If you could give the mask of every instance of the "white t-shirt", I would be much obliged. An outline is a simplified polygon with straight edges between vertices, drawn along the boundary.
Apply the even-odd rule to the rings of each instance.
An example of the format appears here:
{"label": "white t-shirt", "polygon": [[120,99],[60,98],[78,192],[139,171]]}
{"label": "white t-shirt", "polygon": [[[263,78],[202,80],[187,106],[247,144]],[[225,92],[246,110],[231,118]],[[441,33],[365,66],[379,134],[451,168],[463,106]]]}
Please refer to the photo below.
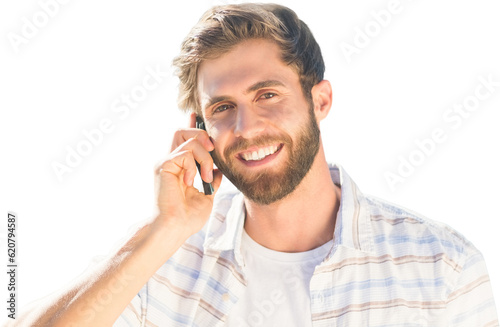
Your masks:
{"label": "white t-shirt", "polygon": [[228,317],[227,326],[236,327],[279,326],[298,326],[302,327],[311,326],[311,315],[310,306],[309,283],[315,268],[327,255],[333,244],[333,240],[315,249],[306,252],[294,253],[277,252],[264,247],[254,241],[247,233],[243,230],[241,249],[245,264],[245,269],[248,285],[245,293],[238,301]]}

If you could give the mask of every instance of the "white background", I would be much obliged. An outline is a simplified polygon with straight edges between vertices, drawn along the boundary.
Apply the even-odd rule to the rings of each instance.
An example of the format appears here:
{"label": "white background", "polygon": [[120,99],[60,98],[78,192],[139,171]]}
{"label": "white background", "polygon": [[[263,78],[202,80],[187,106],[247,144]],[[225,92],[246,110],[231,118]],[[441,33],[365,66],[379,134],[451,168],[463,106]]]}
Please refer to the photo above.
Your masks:
{"label": "white background", "polygon": [[[83,271],[95,255],[106,254],[126,234],[129,227],[153,214],[153,168],[169,151],[171,137],[175,129],[186,125],[187,117],[176,108],[177,82],[170,72],[171,59],[178,53],[181,41],[207,8],[224,1],[68,1],[30,38],[16,48],[8,38],[15,34],[21,37],[25,18],[30,21],[42,11],[39,1],[3,1],[0,6],[0,63],[1,153],[0,170],[1,262],[6,262],[6,217],[9,210],[18,213],[18,308],[64,286]],[[343,165],[362,191],[397,203],[454,227],[476,245],[485,255],[497,301],[500,301],[500,265],[497,252],[500,247],[498,202],[499,198],[500,86],[457,128],[443,120],[443,113],[473,94],[481,76],[500,82],[499,2],[491,0],[458,1],[400,0],[398,13],[348,62],[340,47],[341,42],[352,44],[358,29],[374,23],[372,13],[388,8],[389,0],[339,1],[276,1],[291,6],[310,27],[322,48],[327,68],[326,77],[333,84],[334,100],[332,112],[321,126],[328,159]],[[54,162],[65,164],[69,146],[74,149],[85,138],[83,131],[97,128],[102,118],[108,118],[115,127],[81,162],[59,180],[52,167]],[[429,138],[434,128],[442,128],[447,138],[420,162],[413,173],[391,190],[384,176],[388,170],[396,174],[400,158],[408,158],[417,148],[415,141]],[[111,103],[143,83],[147,65],[170,73],[126,118],[111,110]],[[6,281],[0,284],[0,298],[7,298]],[[3,320],[8,313],[2,309],[0,314]]]}

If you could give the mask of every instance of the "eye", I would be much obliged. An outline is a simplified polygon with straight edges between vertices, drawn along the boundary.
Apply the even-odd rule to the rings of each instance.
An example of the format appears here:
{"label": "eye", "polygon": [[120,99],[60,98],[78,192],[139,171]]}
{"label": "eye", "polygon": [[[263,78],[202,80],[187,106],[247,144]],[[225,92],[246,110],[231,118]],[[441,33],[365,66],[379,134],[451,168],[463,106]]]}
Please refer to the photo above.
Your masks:
{"label": "eye", "polygon": [[263,94],[260,97],[260,98],[265,99],[270,99],[278,95],[276,93],[268,92]]}
{"label": "eye", "polygon": [[234,108],[234,106],[229,104],[225,104],[221,105],[215,108],[213,111],[215,113],[223,112],[230,109]]}

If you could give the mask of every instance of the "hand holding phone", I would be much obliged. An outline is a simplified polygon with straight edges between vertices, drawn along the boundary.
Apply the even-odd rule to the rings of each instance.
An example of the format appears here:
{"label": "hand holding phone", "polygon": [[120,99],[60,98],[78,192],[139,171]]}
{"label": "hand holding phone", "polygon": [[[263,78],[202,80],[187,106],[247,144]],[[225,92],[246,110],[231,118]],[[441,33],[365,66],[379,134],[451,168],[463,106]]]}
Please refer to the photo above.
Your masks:
{"label": "hand holding phone", "polygon": [[[211,183],[209,183],[205,182],[202,178],[203,187],[205,195],[209,195],[213,194],[214,190],[214,189]],[[206,131],[204,122],[202,118],[198,116],[196,116],[196,128],[198,128]],[[201,170],[200,165],[197,161],[196,164],[196,165],[200,174],[200,178],[201,176]]]}

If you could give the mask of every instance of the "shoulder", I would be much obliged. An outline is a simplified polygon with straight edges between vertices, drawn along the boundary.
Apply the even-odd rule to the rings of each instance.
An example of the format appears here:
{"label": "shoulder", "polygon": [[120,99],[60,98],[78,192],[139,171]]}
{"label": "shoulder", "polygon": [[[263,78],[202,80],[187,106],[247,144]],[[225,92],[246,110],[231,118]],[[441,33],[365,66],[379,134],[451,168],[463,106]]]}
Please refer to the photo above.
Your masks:
{"label": "shoulder", "polygon": [[467,258],[479,254],[479,252],[470,241],[469,241],[460,233],[451,227],[443,223],[427,218],[420,214],[405,208],[371,196],[367,196],[366,201],[370,215],[370,218],[375,248],[384,252],[403,253],[410,255],[440,258],[447,261],[457,269],[463,266]]}

